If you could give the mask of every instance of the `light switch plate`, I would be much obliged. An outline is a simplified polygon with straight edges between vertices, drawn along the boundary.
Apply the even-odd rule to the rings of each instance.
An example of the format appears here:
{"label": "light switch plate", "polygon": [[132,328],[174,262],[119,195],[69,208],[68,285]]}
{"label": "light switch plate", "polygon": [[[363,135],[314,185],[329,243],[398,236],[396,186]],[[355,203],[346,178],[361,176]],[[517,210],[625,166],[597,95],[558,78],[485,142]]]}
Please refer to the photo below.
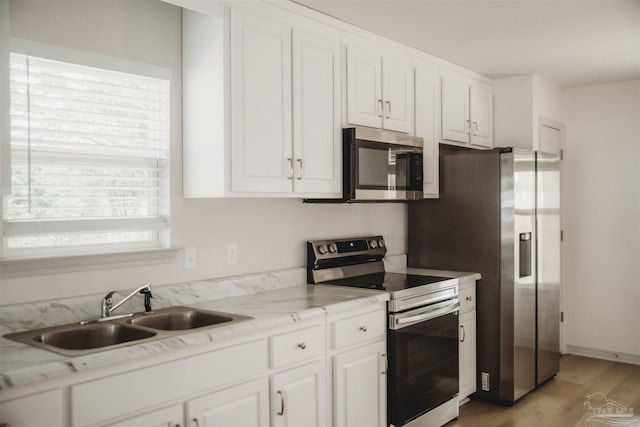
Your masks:
{"label": "light switch plate", "polygon": [[227,264],[231,265],[239,263],[238,262],[238,248],[237,243],[228,243],[227,246],[226,258]]}

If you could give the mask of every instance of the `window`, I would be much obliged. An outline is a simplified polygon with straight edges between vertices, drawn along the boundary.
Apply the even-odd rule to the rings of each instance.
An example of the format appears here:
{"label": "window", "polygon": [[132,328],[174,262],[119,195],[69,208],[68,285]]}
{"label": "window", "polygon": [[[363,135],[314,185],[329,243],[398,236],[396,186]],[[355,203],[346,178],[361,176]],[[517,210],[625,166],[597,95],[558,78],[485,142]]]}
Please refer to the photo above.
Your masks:
{"label": "window", "polygon": [[166,247],[168,243],[169,187],[169,80],[58,61],[17,53],[10,53],[10,111],[11,193],[3,198],[3,254],[9,257],[90,253]]}

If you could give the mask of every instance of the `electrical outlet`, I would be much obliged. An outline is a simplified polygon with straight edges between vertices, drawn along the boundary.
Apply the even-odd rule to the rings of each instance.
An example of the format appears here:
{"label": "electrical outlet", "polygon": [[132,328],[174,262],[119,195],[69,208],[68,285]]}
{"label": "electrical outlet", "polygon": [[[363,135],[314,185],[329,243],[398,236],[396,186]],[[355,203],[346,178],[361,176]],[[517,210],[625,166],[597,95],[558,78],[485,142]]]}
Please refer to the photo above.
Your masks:
{"label": "electrical outlet", "polygon": [[228,245],[227,243],[226,260],[228,265],[238,264],[238,247],[236,243],[229,243]]}
{"label": "electrical outlet", "polygon": [[184,248],[184,270],[195,270],[197,267],[197,251],[195,246],[188,246]]}
{"label": "electrical outlet", "polygon": [[481,387],[482,391],[490,391],[489,378],[489,373],[483,372],[481,374]]}

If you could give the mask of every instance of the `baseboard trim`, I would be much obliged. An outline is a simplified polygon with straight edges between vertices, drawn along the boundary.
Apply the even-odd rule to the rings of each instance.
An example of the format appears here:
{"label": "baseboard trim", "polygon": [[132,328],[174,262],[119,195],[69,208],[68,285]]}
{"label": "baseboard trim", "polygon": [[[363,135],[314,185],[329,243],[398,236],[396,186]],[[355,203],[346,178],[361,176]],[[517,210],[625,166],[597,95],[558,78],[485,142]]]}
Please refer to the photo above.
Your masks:
{"label": "baseboard trim", "polygon": [[634,354],[611,351],[567,344],[566,349],[567,353],[575,355],[588,357],[619,362],[640,365],[640,355]]}

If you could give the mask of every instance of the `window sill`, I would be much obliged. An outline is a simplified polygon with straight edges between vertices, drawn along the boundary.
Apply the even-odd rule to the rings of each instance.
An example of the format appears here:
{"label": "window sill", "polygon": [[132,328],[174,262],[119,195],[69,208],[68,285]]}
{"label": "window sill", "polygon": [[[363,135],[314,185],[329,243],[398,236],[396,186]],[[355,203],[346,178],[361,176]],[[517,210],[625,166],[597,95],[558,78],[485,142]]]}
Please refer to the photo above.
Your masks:
{"label": "window sill", "polygon": [[176,262],[177,253],[183,248],[168,248],[125,252],[85,255],[20,259],[10,259],[0,260],[0,278],[11,278],[42,275],[107,269],[171,263]]}

